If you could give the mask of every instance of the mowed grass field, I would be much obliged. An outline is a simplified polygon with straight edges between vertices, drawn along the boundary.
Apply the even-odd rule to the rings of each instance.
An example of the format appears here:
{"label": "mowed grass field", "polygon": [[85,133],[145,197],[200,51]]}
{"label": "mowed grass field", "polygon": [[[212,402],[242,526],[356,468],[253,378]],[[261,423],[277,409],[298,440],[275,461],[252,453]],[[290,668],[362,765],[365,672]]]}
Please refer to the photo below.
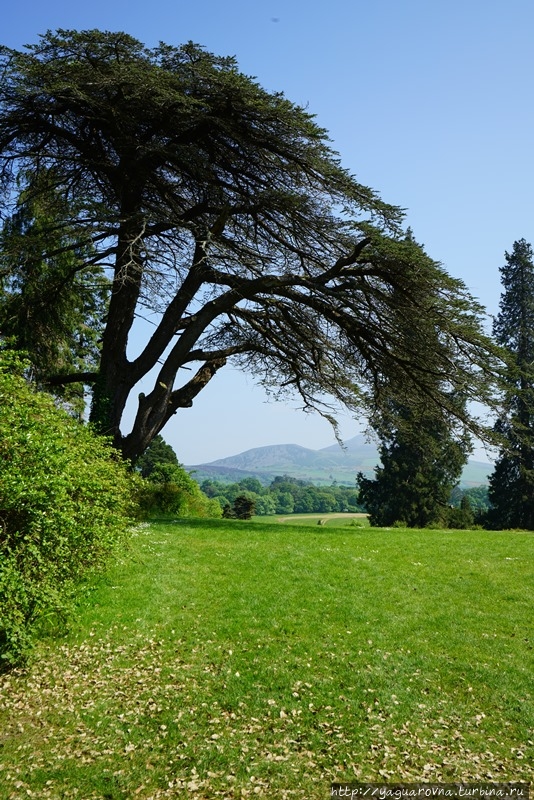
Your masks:
{"label": "mowed grass field", "polygon": [[326,513],[322,514],[318,513],[285,515],[263,516],[254,517],[252,521],[259,524],[271,524],[276,523],[293,526],[295,525],[302,526],[319,525],[331,528],[340,528],[369,527],[368,515],[363,513],[357,513],[345,512],[343,513]]}
{"label": "mowed grass field", "polygon": [[50,639],[39,644],[36,662],[26,671],[0,677],[0,797],[99,800],[166,798],[290,798],[326,800],[332,781],[532,781],[534,777],[534,653],[533,648],[534,534],[517,532],[380,530],[367,528],[245,523],[224,520],[152,524],[138,528],[125,559],[85,595],[72,635],[62,640]]}

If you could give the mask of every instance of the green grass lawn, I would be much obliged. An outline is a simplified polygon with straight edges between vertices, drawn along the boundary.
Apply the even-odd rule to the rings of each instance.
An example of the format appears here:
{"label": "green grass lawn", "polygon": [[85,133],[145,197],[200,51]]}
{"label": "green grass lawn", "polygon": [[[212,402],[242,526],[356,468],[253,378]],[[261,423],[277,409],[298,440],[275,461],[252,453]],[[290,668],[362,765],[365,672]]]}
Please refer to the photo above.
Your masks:
{"label": "green grass lawn", "polygon": [[86,594],[74,631],[68,639],[40,643],[36,662],[26,671],[0,677],[0,798],[150,799],[163,798],[290,798],[327,800],[331,781],[531,781],[534,777],[533,641],[532,636],[534,534],[311,527],[219,521],[199,521],[148,525],[137,530],[129,556]]}
{"label": "green grass lawn", "polygon": [[260,524],[271,524],[275,523],[287,525],[296,525],[303,526],[318,525],[325,526],[329,528],[354,528],[369,527],[369,522],[366,514],[360,513],[347,513],[330,514],[326,513],[297,514],[285,515],[259,516],[253,517],[251,521]]}

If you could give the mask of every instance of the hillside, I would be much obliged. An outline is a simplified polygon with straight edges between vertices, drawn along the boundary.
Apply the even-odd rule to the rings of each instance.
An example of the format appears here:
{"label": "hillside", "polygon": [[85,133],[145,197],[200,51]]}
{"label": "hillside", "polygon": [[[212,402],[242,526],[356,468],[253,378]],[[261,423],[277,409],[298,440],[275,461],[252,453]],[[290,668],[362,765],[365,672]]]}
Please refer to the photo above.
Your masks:
{"label": "hillside", "polygon": [[[234,482],[246,477],[255,477],[267,484],[277,475],[287,475],[318,484],[330,485],[334,480],[341,484],[353,485],[358,471],[371,477],[379,459],[376,445],[366,440],[365,436],[359,435],[347,441],[343,450],[336,444],[319,450],[315,450],[292,444],[273,445],[250,449],[241,453],[204,464],[185,467],[189,471],[194,472],[196,480],[210,478],[223,481]],[[491,470],[491,464],[470,460],[466,466],[462,476],[461,485],[465,487],[475,486],[487,483],[487,477]]]}

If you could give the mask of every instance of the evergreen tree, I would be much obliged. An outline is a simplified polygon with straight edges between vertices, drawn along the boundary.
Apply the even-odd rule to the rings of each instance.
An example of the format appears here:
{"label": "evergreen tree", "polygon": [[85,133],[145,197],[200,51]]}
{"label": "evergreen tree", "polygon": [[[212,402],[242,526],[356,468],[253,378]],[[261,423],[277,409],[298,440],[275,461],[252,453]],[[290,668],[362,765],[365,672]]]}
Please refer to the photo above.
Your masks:
{"label": "evergreen tree", "polygon": [[[14,349],[25,352],[31,366],[31,376],[38,386],[65,400],[76,413],[82,415],[85,409],[84,378],[89,379],[100,360],[100,342],[106,314],[109,284],[101,267],[88,264],[95,252],[90,242],[76,239],[72,229],[62,222],[70,205],[54,186],[53,172],[41,173],[35,180],[35,193],[22,192],[17,208],[0,231],[0,334]],[[63,376],[79,370],[80,380],[76,383],[63,383]]]}
{"label": "evergreen tree", "polygon": [[246,520],[251,519],[255,512],[255,500],[251,497],[241,493],[234,501],[234,514],[237,519]]}
{"label": "evergreen tree", "polygon": [[512,253],[505,253],[505,265],[500,269],[503,289],[499,312],[494,323],[494,335],[498,343],[507,350],[509,357],[504,378],[504,395],[502,411],[495,427],[502,440],[501,450],[490,479],[489,498],[491,506],[488,515],[488,527],[498,529],[519,528],[534,530],[534,269],[532,246],[522,239],[514,243]]}
{"label": "evergreen tree", "polygon": [[164,464],[166,465],[179,466],[179,462],[176,454],[173,448],[165,441],[161,435],[157,435],[136,463],[136,467],[141,473],[142,477],[147,478],[151,476],[158,467]]}
{"label": "evergreen tree", "polygon": [[451,490],[457,482],[466,461],[469,444],[468,438],[456,437],[451,433],[451,421],[431,413],[414,413],[408,408],[396,405],[394,418],[396,424],[387,431],[384,426],[379,433],[382,441],[379,450],[382,465],[376,468],[374,480],[358,474],[358,483],[360,490],[359,501],[370,515],[371,526],[390,526],[399,521],[409,527],[426,527],[433,524],[446,525]]}
{"label": "evergreen tree", "polygon": [[468,494],[464,494],[461,499],[459,507],[451,507],[447,516],[448,527],[456,529],[467,529],[472,528],[475,522],[475,517]]}
{"label": "evergreen tree", "polygon": [[[407,403],[403,395],[403,387],[384,375],[374,386],[376,412],[371,419],[371,424],[379,438],[381,465],[375,469],[375,480],[358,475],[361,502],[369,513],[371,525],[389,526],[399,521],[409,527],[424,527],[434,524],[445,524],[451,492],[459,478],[470,448],[470,438],[465,427],[457,424],[465,412],[465,402],[462,391],[455,391],[437,370],[433,376],[434,390],[448,395],[447,410],[430,406],[422,395],[417,402]],[[402,310],[402,325],[405,342],[418,359],[432,365],[433,353],[440,347],[441,332],[431,316],[425,317],[415,327],[411,311],[411,302],[399,291],[396,306]],[[422,284],[417,287],[416,302],[424,308],[426,287]],[[417,245],[409,229],[405,238],[408,244]]]}

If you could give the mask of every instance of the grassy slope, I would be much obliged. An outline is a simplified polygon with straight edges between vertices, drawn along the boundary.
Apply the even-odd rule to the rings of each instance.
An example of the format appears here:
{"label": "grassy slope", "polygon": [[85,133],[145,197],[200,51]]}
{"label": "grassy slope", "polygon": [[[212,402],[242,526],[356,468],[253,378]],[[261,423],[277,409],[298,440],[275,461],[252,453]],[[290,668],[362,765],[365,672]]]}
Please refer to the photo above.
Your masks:
{"label": "grassy slope", "polygon": [[369,529],[327,529],[201,521],[140,528],[130,557],[95,588],[81,610],[77,633],[62,643],[46,642],[39,648],[39,662],[26,673],[0,678],[1,799],[7,798],[229,798],[254,797],[323,799],[332,780],[532,780],[534,776],[534,732],[532,620],[534,534],[523,533],[380,531]]}

